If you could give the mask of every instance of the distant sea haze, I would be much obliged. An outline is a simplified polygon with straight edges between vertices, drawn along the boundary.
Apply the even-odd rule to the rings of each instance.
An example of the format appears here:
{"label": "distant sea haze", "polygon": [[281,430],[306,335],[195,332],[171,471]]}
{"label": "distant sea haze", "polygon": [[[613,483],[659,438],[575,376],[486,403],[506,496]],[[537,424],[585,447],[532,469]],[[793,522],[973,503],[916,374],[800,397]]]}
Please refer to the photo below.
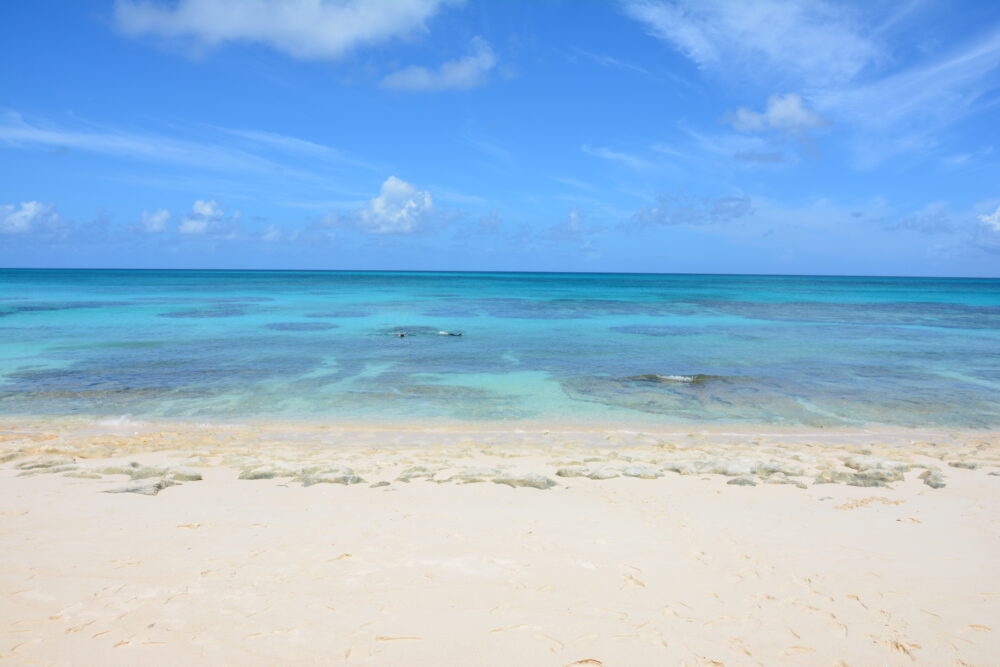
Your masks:
{"label": "distant sea haze", "polygon": [[573,274],[318,272],[0,270],[0,414],[12,415],[230,420],[267,419],[342,422],[490,422],[567,421],[580,424],[735,423],[816,426],[892,425],[997,428],[1000,416],[1000,280],[971,279]]}

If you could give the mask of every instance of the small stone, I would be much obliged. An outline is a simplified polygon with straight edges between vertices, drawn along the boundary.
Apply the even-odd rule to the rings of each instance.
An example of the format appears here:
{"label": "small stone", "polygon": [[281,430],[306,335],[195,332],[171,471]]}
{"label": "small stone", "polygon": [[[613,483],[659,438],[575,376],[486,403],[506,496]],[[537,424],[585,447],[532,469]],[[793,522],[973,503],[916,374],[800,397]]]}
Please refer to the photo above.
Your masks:
{"label": "small stone", "polygon": [[650,465],[642,464],[634,464],[622,469],[621,474],[628,477],[634,477],[644,479],[655,479],[661,477],[662,473],[656,468]]}
{"label": "small stone", "polygon": [[757,480],[752,476],[739,476],[728,480],[727,485],[750,486],[757,486]]}
{"label": "small stone", "polygon": [[924,482],[927,485],[934,489],[942,488],[946,486],[942,473],[938,470],[927,470],[919,476]]}
{"label": "small stone", "polygon": [[677,461],[663,464],[662,469],[665,470],[675,472],[681,475],[690,475],[697,474],[699,471],[696,465],[689,461]]}
{"label": "small stone", "polygon": [[370,484],[370,488],[378,488],[390,486],[390,482],[388,481],[381,481]]}
{"label": "small stone", "polygon": [[101,479],[102,475],[96,473],[90,472],[81,471],[77,472],[67,472],[62,476],[72,478],[91,479]]}
{"label": "small stone", "polygon": [[298,478],[302,483],[303,486],[311,486],[317,484],[323,483],[351,485],[363,483],[366,481],[352,472],[346,473],[333,472],[335,473],[316,473],[304,475]]}
{"label": "small stone", "polygon": [[23,462],[15,466],[18,470],[35,470],[55,467],[65,465],[72,464],[76,461],[72,457],[62,456],[60,457],[54,457],[46,459],[39,459]]}
{"label": "small stone", "polygon": [[499,474],[500,470],[485,468],[468,468],[459,472],[440,482],[453,482],[466,484],[483,482]]}
{"label": "small stone", "polygon": [[950,467],[957,468],[965,469],[974,470],[980,467],[979,463],[968,461],[952,461],[947,463]]}
{"label": "small stone", "polygon": [[805,470],[801,465],[787,464],[775,461],[769,461],[757,464],[755,472],[758,474],[781,474],[789,476],[800,476],[805,474]]}
{"label": "small stone", "polygon": [[825,470],[820,472],[814,480],[814,484],[845,483],[849,481],[853,478],[853,473],[849,473],[835,470]]}
{"label": "small stone", "polygon": [[498,484],[504,484],[513,487],[528,487],[540,489],[548,489],[558,484],[555,481],[536,473],[506,473],[494,477],[492,481]]}
{"label": "small stone", "polygon": [[106,493],[132,493],[151,496],[155,496],[162,490],[177,483],[163,479],[147,479],[145,480],[137,481],[118,488],[104,491]]}
{"label": "small stone", "polygon": [[757,462],[745,459],[733,459],[735,460],[715,461],[708,464],[701,472],[713,473],[733,477],[745,477],[756,472],[757,468]]}
{"label": "small stone", "polygon": [[167,466],[137,466],[132,469],[130,475],[133,480],[138,480],[156,477],[162,477],[168,474],[170,470]]}
{"label": "small stone", "polygon": [[413,479],[423,478],[428,479],[433,478],[437,471],[430,471],[426,466],[411,466],[401,472],[397,479],[397,481],[408,483]]}
{"label": "small stone", "polygon": [[19,477],[24,476],[32,476],[40,474],[53,474],[63,472],[71,471],[79,469],[79,466],[74,464],[65,464],[61,465],[56,465],[49,467],[37,467],[26,470],[18,474]]}
{"label": "small stone", "polygon": [[556,476],[567,478],[580,477],[585,477],[590,474],[590,470],[587,466],[579,465],[574,465],[561,468],[556,471]]}
{"label": "small stone", "polygon": [[615,478],[621,476],[619,471],[609,467],[602,467],[588,474],[587,477],[593,480],[603,480]]}
{"label": "small stone", "polygon": [[179,481],[201,481],[203,478],[201,473],[194,469],[183,466],[177,466],[169,469],[169,477],[174,480]]}

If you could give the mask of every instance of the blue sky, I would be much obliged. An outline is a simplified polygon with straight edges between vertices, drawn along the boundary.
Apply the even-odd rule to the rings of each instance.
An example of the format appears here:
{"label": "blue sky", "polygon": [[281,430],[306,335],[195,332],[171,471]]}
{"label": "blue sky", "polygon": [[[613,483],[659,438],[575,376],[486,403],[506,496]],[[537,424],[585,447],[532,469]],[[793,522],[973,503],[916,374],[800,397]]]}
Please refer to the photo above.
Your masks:
{"label": "blue sky", "polygon": [[494,2],[479,0],[245,0],[103,1],[11,0],[0,4],[0,263],[4,266],[599,271],[1000,276],[1000,4],[993,2],[878,2],[663,0]]}

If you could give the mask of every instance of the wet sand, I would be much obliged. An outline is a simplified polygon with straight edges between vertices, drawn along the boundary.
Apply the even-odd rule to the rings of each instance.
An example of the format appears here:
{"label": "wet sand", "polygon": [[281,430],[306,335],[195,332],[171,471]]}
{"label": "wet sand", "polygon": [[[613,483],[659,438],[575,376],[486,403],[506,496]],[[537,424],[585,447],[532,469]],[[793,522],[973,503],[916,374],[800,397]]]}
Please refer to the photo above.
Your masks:
{"label": "wet sand", "polygon": [[13,420],[0,423],[0,657],[13,664],[664,665],[998,664],[1000,654],[1000,434],[979,431],[887,430],[804,430],[744,427],[576,430],[490,426],[430,428],[264,424],[243,425]]}

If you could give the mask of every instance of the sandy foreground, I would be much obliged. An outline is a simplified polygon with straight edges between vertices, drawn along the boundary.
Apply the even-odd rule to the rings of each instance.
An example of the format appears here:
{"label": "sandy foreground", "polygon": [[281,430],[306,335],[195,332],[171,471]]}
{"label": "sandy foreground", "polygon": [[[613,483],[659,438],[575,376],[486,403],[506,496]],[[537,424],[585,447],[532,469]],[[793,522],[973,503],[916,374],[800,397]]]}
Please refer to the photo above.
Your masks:
{"label": "sandy foreground", "polygon": [[699,430],[695,431],[390,429],[273,425],[205,425],[7,421],[0,428],[0,660],[15,664],[145,665],[186,664],[507,665],[1000,665],[1000,434],[983,432]]}

